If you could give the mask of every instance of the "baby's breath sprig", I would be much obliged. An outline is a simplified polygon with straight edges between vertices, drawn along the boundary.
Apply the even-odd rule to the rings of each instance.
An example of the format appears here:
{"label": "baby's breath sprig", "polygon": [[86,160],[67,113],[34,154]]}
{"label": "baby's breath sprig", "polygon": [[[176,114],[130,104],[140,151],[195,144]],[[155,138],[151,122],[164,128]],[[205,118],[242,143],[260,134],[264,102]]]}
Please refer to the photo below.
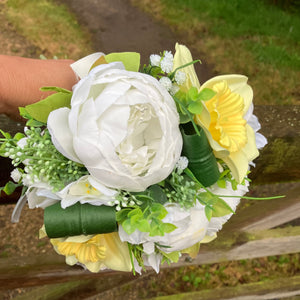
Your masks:
{"label": "baby's breath sprig", "polygon": [[115,196],[115,200],[110,201],[109,205],[116,205],[116,211],[120,211],[123,208],[130,207],[134,207],[138,206],[142,204],[142,201],[139,200],[137,196],[127,191],[121,190],[119,190],[119,193]]}
{"label": "baby's breath sprig", "polygon": [[43,130],[38,127],[25,128],[25,137],[17,142],[13,140],[5,143],[3,155],[12,159],[12,163],[15,167],[24,165],[24,172],[22,175],[22,180],[23,184],[28,185],[40,182],[47,182],[52,187],[55,192],[65,187],[69,183],[77,180],[88,173],[85,167],[75,162],[68,159],[58,152],[51,141],[51,137],[47,129]]}
{"label": "baby's breath sprig", "polygon": [[195,182],[184,176],[179,172],[175,169],[172,173],[170,177],[166,181],[167,183],[164,188],[165,193],[169,202],[173,203],[177,203],[183,208],[189,209],[195,205],[197,195],[197,191]]}
{"label": "baby's breath sprig", "polygon": [[178,69],[181,68],[177,68],[174,72],[173,70],[174,60],[173,54],[169,51],[163,51],[163,53],[157,54],[152,54],[150,57],[150,61],[148,65],[144,65],[143,72],[152,76],[158,80],[167,90],[171,95],[175,95],[179,90],[179,86],[185,82],[186,78],[186,74]]}

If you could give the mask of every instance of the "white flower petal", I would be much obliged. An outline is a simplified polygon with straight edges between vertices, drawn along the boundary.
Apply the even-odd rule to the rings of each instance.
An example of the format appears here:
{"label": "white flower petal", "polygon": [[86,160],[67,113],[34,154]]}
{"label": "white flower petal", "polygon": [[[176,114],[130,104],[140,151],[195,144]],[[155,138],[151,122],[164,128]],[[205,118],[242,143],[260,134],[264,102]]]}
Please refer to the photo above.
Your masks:
{"label": "white flower petal", "polygon": [[90,70],[92,66],[100,57],[104,55],[103,53],[99,52],[98,53],[94,53],[83,58],[70,65],[74,72],[81,78],[85,77],[88,73]]}
{"label": "white flower petal", "polygon": [[80,162],[79,158],[74,151],[73,144],[73,137],[69,128],[68,121],[69,114],[70,110],[65,107],[58,109],[51,112],[48,117],[47,126],[53,143],[57,150],[61,153],[66,157],[76,162]]}

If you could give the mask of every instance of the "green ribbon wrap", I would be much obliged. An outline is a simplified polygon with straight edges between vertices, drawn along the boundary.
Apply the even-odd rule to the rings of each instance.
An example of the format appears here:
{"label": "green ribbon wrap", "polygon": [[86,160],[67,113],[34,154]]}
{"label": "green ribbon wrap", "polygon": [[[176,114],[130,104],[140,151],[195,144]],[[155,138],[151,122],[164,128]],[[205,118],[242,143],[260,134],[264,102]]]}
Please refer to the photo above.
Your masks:
{"label": "green ribbon wrap", "polygon": [[60,204],[60,202],[58,202],[44,209],[44,223],[46,232],[49,238],[55,238],[71,236],[107,233],[117,231],[117,225],[115,212],[115,208],[113,207],[103,205],[99,206],[95,206],[88,204],[83,204],[77,203],[74,205],[63,209]]}
{"label": "green ribbon wrap", "polygon": [[187,157],[189,161],[188,167],[197,179],[202,185],[206,187],[210,186],[216,182],[220,178],[220,173],[218,167],[216,158],[213,153],[212,149],[210,145],[203,129],[198,126],[198,129],[201,135],[196,135],[194,128],[189,124],[185,124],[181,129],[183,140],[183,146],[182,155]]}

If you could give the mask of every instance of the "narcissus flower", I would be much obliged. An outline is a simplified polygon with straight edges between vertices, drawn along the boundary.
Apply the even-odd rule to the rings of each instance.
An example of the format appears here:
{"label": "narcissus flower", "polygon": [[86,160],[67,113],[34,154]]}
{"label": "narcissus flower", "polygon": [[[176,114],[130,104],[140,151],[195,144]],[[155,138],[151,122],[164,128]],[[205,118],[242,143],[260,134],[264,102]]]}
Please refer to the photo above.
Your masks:
{"label": "narcissus flower", "polygon": [[[193,59],[190,51],[186,46],[176,43],[175,48],[176,51],[174,55],[173,66],[173,72],[177,68],[189,63],[190,63],[194,60]],[[198,89],[200,88],[200,84],[196,73],[194,67],[194,65],[191,65],[184,68],[180,69],[180,71],[185,73],[185,79],[184,83],[180,86],[180,90],[181,88],[183,92],[187,92],[191,87],[195,87]]]}
{"label": "narcissus flower", "polygon": [[127,243],[122,243],[117,233],[112,233],[108,234],[100,234],[93,236],[86,236],[84,235],[66,238],[50,239],[57,253],[66,256],[66,264],[72,265],[80,263],[86,266],[86,268],[92,272],[97,272],[107,268],[122,271],[131,271],[132,268]]}
{"label": "narcissus flower", "polygon": [[204,129],[209,140],[210,144],[214,151],[215,156],[222,159],[229,167],[235,179],[240,183],[246,175],[250,162],[259,155],[256,144],[255,133],[251,126],[247,122],[246,115],[252,103],[253,93],[252,89],[247,83],[247,77],[240,75],[226,75],[214,77],[206,82],[201,86],[200,91],[205,88],[210,88],[216,92],[215,96],[204,104],[204,108],[201,115],[195,115],[195,122]]}

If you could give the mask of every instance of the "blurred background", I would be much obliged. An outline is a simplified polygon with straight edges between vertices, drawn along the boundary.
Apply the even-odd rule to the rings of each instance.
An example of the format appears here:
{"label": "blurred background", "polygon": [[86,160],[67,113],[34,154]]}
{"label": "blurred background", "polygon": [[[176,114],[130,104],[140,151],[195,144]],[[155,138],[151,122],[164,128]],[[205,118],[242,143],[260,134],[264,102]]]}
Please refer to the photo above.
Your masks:
{"label": "blurred background", "polygon": [[[59,58],[70,58],[76,60],[93,52],[100,51],[105,53],[123,51],[135,51],[141,53],[143,63],[147,63],[150,55],[165,50],[174,51],[176,41],[189,47],[194,58],[202,61],[197,70],[201,83],[215,75],[235,73],[247,75],[254,92],[254,105],[300,105],[300,0],[118,0],[0,0],[0,54],[46,59]],[[101,299],[124,299],[125,295],[130,299],[139,299],[228,286],[232,286],[300,274],[300,254],[286,255],[200,266],[193,266],[161,271],[158,276],[151,273],[147,276],[104,295]],[[53,252],[47,240],[39,240],[37,234],[42,222],[42,211],[24,209],[20,224],[10,224],[10,216],[14,205],[0,205],[0,257],[4,259]],[[0,291],[0,298],[13,299],[31,291],[31,288]],[[65,295],[50,299],[71,299]],[[290,121],[299,124],[297,119],[292,116]],[[22,124],[13,123],[15,127],[21,128]],[[73,294],[72,299],[78,299]]]}

